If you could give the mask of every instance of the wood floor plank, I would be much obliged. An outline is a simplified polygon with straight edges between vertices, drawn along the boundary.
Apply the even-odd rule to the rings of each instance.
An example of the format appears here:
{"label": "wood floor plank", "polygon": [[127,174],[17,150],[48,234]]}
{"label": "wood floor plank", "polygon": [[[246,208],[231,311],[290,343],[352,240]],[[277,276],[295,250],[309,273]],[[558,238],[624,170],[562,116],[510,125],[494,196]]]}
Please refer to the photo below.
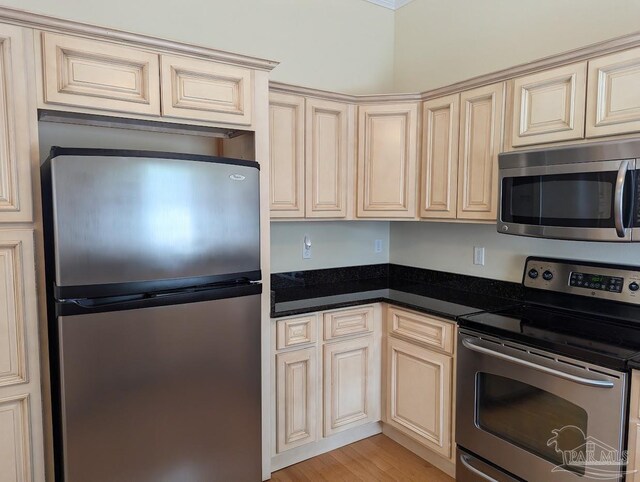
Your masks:
{"label": "wood floor plank", "polygon": [[305,482],[309,481],[348,482],[455,482],[452,478],[445,474],[435,467],[384,435],[379,434],[307,460],[273,473],[271,480],[275,482]]}

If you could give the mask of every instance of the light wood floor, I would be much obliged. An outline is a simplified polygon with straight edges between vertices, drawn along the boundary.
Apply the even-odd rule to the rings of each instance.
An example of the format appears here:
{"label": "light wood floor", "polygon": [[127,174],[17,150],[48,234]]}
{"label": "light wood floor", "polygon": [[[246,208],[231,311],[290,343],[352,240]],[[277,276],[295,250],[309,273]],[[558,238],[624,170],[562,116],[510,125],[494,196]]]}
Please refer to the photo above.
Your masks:
{"label": "light wood floor", "polygon": [[302,462],[286,468],[272,474],[271,481],[276,482],[322,481],[339,482],[417,481],[424,482],[455,482],[452,478],[384,435],[379,434]]}

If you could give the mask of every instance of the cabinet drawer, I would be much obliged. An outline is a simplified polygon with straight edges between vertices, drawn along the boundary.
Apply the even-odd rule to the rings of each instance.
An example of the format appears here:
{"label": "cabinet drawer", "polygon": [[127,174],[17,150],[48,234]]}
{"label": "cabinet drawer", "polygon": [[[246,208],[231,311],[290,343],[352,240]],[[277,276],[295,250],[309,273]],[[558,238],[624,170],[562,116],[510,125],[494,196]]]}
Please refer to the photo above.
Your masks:
{"label": "cabinet drawer", "polygon": [[389,329],[390,333],[404,337],[440,350],[449,354],[453,354],[454,348],[454,324],[443,320],[391,307],[388,309]]}
{"label": "cabinet drawer", "polygon": [[316,342],[316,315],[309,316],[279,320],[278,319],[276,329],[276,349],[280,350],[285,348]]}
{"label": "cabinet drawer", "polygon": [[161,55],[162,106],[162,115],[169,117],[245,125],[251,125],[251,70],[209,61],[169,55]]}
{"label": "cabinet drawer", "polygon": [[141,114],[160,115],[159,61],[157,55],[149,52],[120,46],[111,43],[47,33],[42,33],[44,102],[48,103]]}
{"label": "cabinet drawer", "polygon": [[329,340],[357,334],[368,333],[373,330],[373,306],[366,306],[366,307],[354,309],[337,311],[324,314],[324,340]]}

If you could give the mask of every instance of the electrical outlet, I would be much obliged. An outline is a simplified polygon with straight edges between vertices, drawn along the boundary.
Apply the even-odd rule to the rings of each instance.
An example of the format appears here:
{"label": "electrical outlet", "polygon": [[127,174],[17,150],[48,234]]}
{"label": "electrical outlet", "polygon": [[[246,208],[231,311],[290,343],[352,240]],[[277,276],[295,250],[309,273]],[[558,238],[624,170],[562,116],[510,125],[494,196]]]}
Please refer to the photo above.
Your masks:
{"label": "electrical outlet", "polygon": [[374,241],[374,252],[377,253],[381,253],[382,251],[382,240],[378,239]]}
{"label": "electrical outlet", "polygon": [[307,235],[305,235],[303,240],[303,244],[302,255],[303,259],[311,259],[312,257],[312,252],[311,248],[312,246],[310,237]]}
{"label": "electrical outlet", "polygon": [[485,249],[484,247],[480,247],[474,246],[474,257],[473,259],[474,265],[478,265],[483,266],[485,265]]}

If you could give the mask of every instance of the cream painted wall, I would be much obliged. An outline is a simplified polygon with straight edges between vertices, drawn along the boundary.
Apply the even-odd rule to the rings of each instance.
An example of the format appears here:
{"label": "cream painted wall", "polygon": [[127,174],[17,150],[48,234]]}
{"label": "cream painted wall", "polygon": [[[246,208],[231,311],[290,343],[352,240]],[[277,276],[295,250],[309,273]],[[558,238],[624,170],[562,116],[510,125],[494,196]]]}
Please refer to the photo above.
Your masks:
{"label": "cream painted wall", "polygon": [[[337,267],[384,263],[389,263],[389,222],[339,221],[334,222],[326,221],[314,222],[272,222],[271,227],[271,267],[272,273]],[[312,259],[302,259],[302,247],[305,234],[310,236],[312,243]],[[374,253],[374,243],[375,239],[381,239],[383,249],[381,253]]]}
{"label": "cream painted wall", "polygon": [[395,26],[395,90],[399,92],[425,90],[446,85],[473,77],[640,30],[640,0],[415,0],[396,11]]}
{"label": "cream painted wall", "polygon": [[[452,272],[516,282],[521,282],[525,258],[531,255],[640,265],[640,244],[599,243],[552,240],[522,237],[500,234],[496,232],[495,225],[483,225],[419,222],[393,222],[390,229],[390,262],[399,264]],[[473,265],[473,246],[485,246],[485,266]]]}
{"label": "cream painted wall", "polygon": [[202,45],[214,48],[275,60],[282,63],[272,73],[271,79],[295,84],[350,93],[377,93],[391,90],[393,82],[394,28],[394,11],[360,0],[182,0],[178,2],[170,0],[113,0],[105,1],[69,0],[1,0],[2,5],[73,20]]}

